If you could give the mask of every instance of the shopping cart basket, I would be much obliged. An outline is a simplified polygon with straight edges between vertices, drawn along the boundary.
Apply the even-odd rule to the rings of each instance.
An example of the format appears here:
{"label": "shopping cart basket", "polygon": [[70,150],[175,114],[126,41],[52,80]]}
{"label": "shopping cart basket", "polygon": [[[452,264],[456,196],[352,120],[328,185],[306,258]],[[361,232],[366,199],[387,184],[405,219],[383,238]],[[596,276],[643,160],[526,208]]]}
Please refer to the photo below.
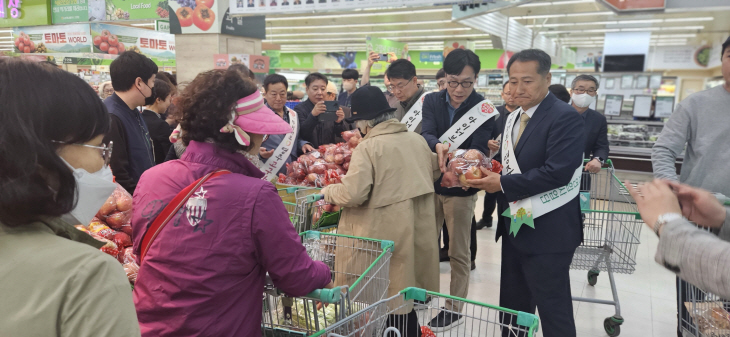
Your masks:
{"label": "shopping cart basket", "polygon": [[684,297],[684,303],[680,303],[687,309],[687,315],[680,318],[680,325],[683,336],[704,337],[709,337],[730,336],[730,301],[723,299],[716,295],[706,292],[698,287],[686,282],[679,282],[678,290],[679,294],[678,299],[681,302]]}
{"label": "shopping cart basket", "polygon": [[[533,314],[521,312],[415,288],[407,288],[392,297],[379,301],[372,305],[359,311],[313,335],[333,337],[340,336],[352,336],[395,337],[418,336],[418,332],[409,331],[421,327],[428,327],[428,323],[442,310],[447,300],[454,301],[453,304],[463,308],[458,314],[462,315],[461,323],[449,330],[437,334],[441,336],[459,336],[500,337],[504,334],[508,336],[532,337],[538,332],[539,319]],[[414,305],[413,299],[426,304],[415,304],[418,320],[418,325],[409,322],[402,316],[395,316],[410,312]]]}
{"label": "shopping cart basket", "polygon": [[600,271],[607,271],[614,300],[606,300],[587,298],[573,297],[574,301],[613,305],[615,309],[615,315],[604,320],[604,329],[609,336],[614,337],[620,335],[620,326],[624,321],[621,315],[619,302],[613,274],[617,273],[630,274],[635,271],[636,257],[643,222],[640,218],[634,201],[622,183],[615,175],[615,171],[611,161],[607,160],[607,167],[601,169],[600,173],[592,173],[584,172],[581,183],[580,199],[584,220],[584,235],[582,244],[576,249],[570,268],[580,270],[588,270],[587,278],[590,285],[595,285]]}
{"label": "shopping cart basket", "polygon": [[323,232],[336,233],[336,225],[330,225],[321,227],[317,226],[314,215],[316,212],[323,213],[318,208],[317,201],[322,199],[320,188],[293,186],[278,184],[276,186],[279,194],[288,212],[291,221],[298,233],[301,233],[308,230],[317,230]]}
{"label": "shopping cart basket", "polygon": [[264,336],[302,336],[311,334],[326,328],[350,315],[385,298],[389,284],[389,265],[394,245],[392,241],[367,239],[351,236],[313,231],[308,231],[300,234],[304,246],[313,260],[325,262],[330,268],[335,284],[339,286],[332,290],[320,290],[303,297],[295,298],[281,293],[269,281],[264,292],[262,327]]}

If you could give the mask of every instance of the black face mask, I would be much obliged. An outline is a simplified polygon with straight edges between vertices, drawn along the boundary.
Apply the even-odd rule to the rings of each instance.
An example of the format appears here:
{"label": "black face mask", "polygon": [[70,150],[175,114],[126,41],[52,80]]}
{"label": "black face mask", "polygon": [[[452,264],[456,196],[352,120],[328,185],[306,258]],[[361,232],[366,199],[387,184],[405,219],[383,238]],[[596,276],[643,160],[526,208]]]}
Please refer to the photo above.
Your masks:
{"label": "black face mask", "polygon": [[138,87],[138,91],[145,97],[145,100],[144,105],[147,106],[154,104],[156,100],[156,92],[154,87],[150,87],[145,83],[144,83],[151,91],[151,95],[149,96],[145,96]]}

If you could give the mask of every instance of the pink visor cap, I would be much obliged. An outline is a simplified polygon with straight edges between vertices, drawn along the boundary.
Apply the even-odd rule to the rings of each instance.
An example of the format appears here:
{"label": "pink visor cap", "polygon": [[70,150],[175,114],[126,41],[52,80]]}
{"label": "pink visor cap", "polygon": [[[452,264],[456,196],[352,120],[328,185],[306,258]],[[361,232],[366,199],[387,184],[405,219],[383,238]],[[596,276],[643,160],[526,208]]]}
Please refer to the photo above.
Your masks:
{"label": "pink visor cap", "polygon": [[236,138],[241,145],[250,146],[250,137],[248,133],[267,135],[278,134],[286,134],[294,132],[291,126],[264,104],[264,100],[260,92],[257,91],[252,94],[237,101],[231,113],[231,121],[219,131],[223,132],[235,134]]}

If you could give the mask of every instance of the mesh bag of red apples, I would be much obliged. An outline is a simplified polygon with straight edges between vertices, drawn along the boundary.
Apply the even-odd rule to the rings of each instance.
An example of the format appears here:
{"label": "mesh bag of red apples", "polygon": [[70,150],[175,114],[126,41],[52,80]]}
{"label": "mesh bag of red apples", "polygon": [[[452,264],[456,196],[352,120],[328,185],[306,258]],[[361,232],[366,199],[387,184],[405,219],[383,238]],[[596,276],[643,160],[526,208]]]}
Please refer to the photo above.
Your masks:
{"label": "mesh bag of red apples", "polygon": [[122,263],[130,282],[135,283],[139,267],[136,262],[136,257],[132,250],[132,242],[131,238],[132,232],[131,222],[132,210],[132,196],[123,188],[117,183],[117,188],[106,201],[88,226],[77,225],[76,228],[89,234],[96,239],[106,244],[99,250],[112,256]]}
{"label": "mesh bag of red apples", "polygon": [[501,173],[502,166],[497,160],[487,158],[481,151],[473,149],[465,150],[461,149],[449,154],[449,161],[446,172],[443,175],[441,186],[449,188],[461,188],[468,187],[466,183],[468,179],[481,179],[490,171],[496,173]]}
{"label": "mesh bag of red apples", "polygon": [[346,142],[342,143],[323,145],[319,147],[318,151],[313,151],[307,154],[300,156],[297,161],[286,164],[287,170],[287,175],[280,174],[277,181],[282,184],[315,187],[323,187],[332,184],[341,183],[341,177],[345,175],[349,168],[352,152],[362,140],[362,138],[358,130],[346,131],[342,133],[343,138]]}

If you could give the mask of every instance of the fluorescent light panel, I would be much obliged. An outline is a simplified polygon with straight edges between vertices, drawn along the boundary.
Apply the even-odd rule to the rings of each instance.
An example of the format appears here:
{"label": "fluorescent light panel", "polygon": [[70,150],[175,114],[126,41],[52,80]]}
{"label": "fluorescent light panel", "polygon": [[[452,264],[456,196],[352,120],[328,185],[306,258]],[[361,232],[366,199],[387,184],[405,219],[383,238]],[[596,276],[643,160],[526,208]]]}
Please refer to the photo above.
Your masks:
{"label": "fluorescent light panel", "polygon": [[267,27],[266,30],[273,30],[296,29],[319,29],[342,28],[367,27],[382,26],[422,25],[426,25],[441,24],[451,23],[451,20],[438,20],[434,21],[427,21],[405,22],[379,23],[350,24],[336,25],[329,25],[313,26],[309,25],[305,26],[283,26]]}
{"label": "fluorescent light panel", "polygon": [[[399,41],[402,40],[407,40],[422,39],[427,40],[447,38],[450,39],[455,39],[473,37],[485,37],[489,34],[465,34],[463,35],[434,35],[420,36],[398,37],[385,37],[386,39]],[[265,40],[262,42],[273,43],[298,42],[312,42],[335,41],[347,41],[351,38],[323,38],[321,39],[294,39],[272,40]]]}
{"label": "fluorescent light panel", "polygon": [[377,16],[392,15],[408,15],[430,13],[447,12],[451,12],[452,8],[448,7],[448,8],[429,9],[419,10],[404,11],[382,12],[370,13],[340,14],[327,15],[305,16],[295,16],[273,17],[267,17],[266,22],[275,21],[304,20],[315,19],[344,18]]}
{"label": "fluorescent light panel", "polygon": [[537,15],[519,16],[511,17],[512,19],[523,20],[532,19],[551,18],[568,17],[591,16],[595,16],[614,15],[614,13],[610,11],[606,11],[604,12],[587,12],[577,13],[557,14]]}
{"label": "fluorescent light panel", "polygon": [[385,34],[408,33],[436,32],[451,31],[460,31],[473,30],[469,26],[464,28],[442,28],[438,29],[416,30],[387,31],[377,32],[328,32],[324,33],[320,32],[298,33],[294,33],[288,34],[289,33],[277,34],[267,34],[267,38],[272,37],[295,36],[309,36],[313,35],[315,36],[348,35],[364,35]]}
{"label": "fluorescent light panel", "polygon": [[637,20],[606,21],[590,22],[559,23],[527,25],[525,26],[529,28],[546,27],[574,26],[606,25],[621,24],[632,24],[655,23],[681,22],[704,21],[711,21],[715,19],[712,17],[699,17],[697,18],[682,18],[681,20],[677,19],[659,19]]}
{"label": "fluorescent light panel", "polygon": [[530,3],[522,5],[516,6],[521,8],[530,7],[554,6],[561,5],[570,5],[582,3],[593,3],[596,1],[592,0],[577,0],[575,1],[556,1],[542,2]]}
{"label": "fluorescent light panel", "polygon": [[154,26],[157,24],[153,23],[138,23],[136,24],[131,24],[131,26],[135,26],[139,27],[146,26]]}
{"label": "fluorescent light panel", "polygon": [[631,31],[646,31],[669,30],[701,30],[705,28],[704,26],[684,26],[682,27],[654,27],[634,28],[630,28],[600,29],[586,30],[576,31],[572,30],[550,31],[540,31],[539,34],[549,35],[556,34],[562,34],[567,33],[572,34],[581,33],[603,33],[608,32]]}

